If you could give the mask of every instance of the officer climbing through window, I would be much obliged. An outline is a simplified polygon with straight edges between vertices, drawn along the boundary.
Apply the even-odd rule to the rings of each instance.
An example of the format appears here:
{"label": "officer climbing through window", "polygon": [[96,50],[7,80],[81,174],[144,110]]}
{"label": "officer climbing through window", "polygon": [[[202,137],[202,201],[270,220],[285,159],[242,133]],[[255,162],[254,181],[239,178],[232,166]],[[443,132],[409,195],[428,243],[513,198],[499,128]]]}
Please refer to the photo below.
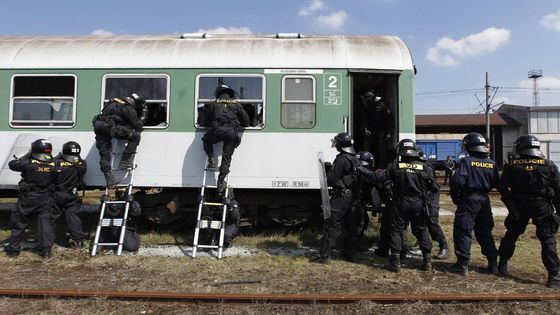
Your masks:
{"label": "officer climbing through window", "polygon": [[383,102],[381,97],[373,90],[370,90],[363,95],[362,100],[362,105],[359,116],[361,118],[360,125],[364,140],[363,145],[364,150],[372,152],[375,157],[375,164],[376,168],[384,168],[387,163],[386,157],[387,155],[387,145],[391,139],[391,134],[393,127],[393,114],[389,107]]}
{"label": "officer climbing through window", "polygon": [[[508,275],[508,262],[514,254],[515,246],[518,237],[525,232],[529,219],[536,227],[536,234],[541,244],[541,255],[542,261],[548,272],[547,286],[556,289],[560,288],[560,278],[559,274],[560,262],[557,254],[555,234],[557,233],[560,223],[559,211],[560,185],[560,174],[557,167],[551,160],[545,159],[543,154],[540,150],[540,142],[534,135],[521,135],[514,144],[515,152],[518,156],[509,161],[504,167],[499,186],[499,190],[502,196],[502,200],[510,212],[505,221],[506,232],[500,244],[499,251],[500,260],[498,267],[499,274]],[[556,213],[554,213],[553,202],[556,208]]]}
{"label": "officer climbing through window", "polygon": [[77,142],[69,141],[63,145],[61,153],[54,158],[56,169],[56,174],[54,177],[54,186],[55,190],[53,195],[56,211],[54,216],[55,220],[59,215],[64,214],[67,226],[71,236],[70,245],[77,248],[82,248],[83,244],[84,234],[81,220],[78,214],[82,203],[81,199],[77,194],[78,191],[84,188],[83,178],[87,170],[87,162],[80,157],[81,147]]}
{"label": "officer climbing through window", "polygon": [[234,99],[235,95],[235,91],[225,84],[221,84],[214,91],[215,101],[206,105],[205,114],[206,112],[206,124],[209,128],[202,138],[205,152],[208,158],[208,169],[217,170],[217,161],[213,149],[213,144],[223,141],[223,150],[217,185],[219,192],[223,192],[227,186],[224,180],[229,172],[232,156],[236,147],[239,146],[241,139],[237,132],[240,127],[246,127],[250,125],[249,116],[240,104]]}
{"label": "officer climbing through window", "polygon": [[403,253],[404,236],[408,223],[411,223],[413,233],[416,237],[423,255],[423,261],[422,270],[427,271],[432,270],[431,259],[432,242],[426,226],[427,206],[423,197],[427,190],[435,190],[433,174],[419,158],[415,142],[410,139],[403,139],[398,144],[397,148],[400,161],[396,161],[388,165],[386,169],[373,172],[361,166],[357,169],[367,176],[368,180],[374,182],[384,182],[389,179],[394,183],[393,189],[394,201],[393,212],[391,216],[390,249],[390,258],[389,263],[386,267],[389,271],[400,272],[401,260],[401,253]]}
{"label": "officer climbing through window", "polygon": [[450,270],[463,276],[468,276],[468,265],[471,253],[472,234],[473,228],[478,242],[481,247],[482,253],[488,260],[488,272],[497,274],[497,251],[492,233],[494,225],[490,201],[488,193],[498,185],[498,170],[495,162],[489,158],[489,152],[485,138],[477,133],[470,133],[463,138],[463,150],[467,151],[469,155],[461,159],[458,163],[458,167],[451,179],[450,192],[453,203],[457,205],[454,221],[453,236],[457,261]]}
{"label": "officer climbing through window", "polygon": [[51,143],[44,139],[35,140],[31,145],[31,151],[20,158],[15,157],[15,159],[9,162],[9,168],[13,171],[21,172],[21,179],[19,183],[19,187],[18,200],[16,206],[12,212],[10,220],[11,234],[9,238],[9,244],[6,249],[7,256],[12,257],[17,257],[20,253],[23,240],[23,235],[33,216],[37,216],[37,236],[42,257],[46,259],[50,258],[55,236],[54,221],[52,214],[53,202],[52,196],[53,186],[53,176],[55,169],[55,164],[51,155],[52,149]]}
{"label": "officer climbing through window", "polygon": [[355,184],[356,174],[355,169],[358,165],[358,161],[355,156],[355,151],[352,145],[352,137],[347,133],[338,133],[332,141],[332,146],[336,148],[339,152],[332,164],[328,162],[324,162],[327,173],[327,185],[332,187],[332,193],[330,197],[330,216],[324,221],[324,232],[321,241],[320,254],[311,257],[311,262],[322,263],[326,264],[330,262],[336,242],[342,227],[345,231],[346,238],[342,250],[342,258],[351,262],[355,261],[356,246],[359,233],[359,228],[355,211],[353,206],[355,193],[353,189],[362,188]]}
{"label": "officer climbing through window", "polygon": [[94,131],[96,136],[96,145],[100,155],[100,166],[101,170],[104,174],[108,187],[112,188],[117,182],[111,170],[112,138],[117,139],[126,140],[128,143],[122,154],[118,169],[123,170],[129,169],[133,167],[132,155],[135,153],[141,138],[140,134],[143,128],[148,113],[145,98],[133,92],[130,96],[123,98],[114,98],[103,108],[102,112],[94,117],[93,122]]}

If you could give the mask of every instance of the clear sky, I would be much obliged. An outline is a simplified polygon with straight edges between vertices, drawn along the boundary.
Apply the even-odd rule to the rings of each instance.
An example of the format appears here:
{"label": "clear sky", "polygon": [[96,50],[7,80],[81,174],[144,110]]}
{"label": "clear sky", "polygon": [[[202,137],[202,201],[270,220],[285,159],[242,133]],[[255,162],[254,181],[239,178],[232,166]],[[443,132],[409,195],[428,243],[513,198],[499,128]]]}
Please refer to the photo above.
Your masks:
{"label": "clear sky", "polygon": [[535,69],[544,71],[540,80],[540,105],[560,105],[560,0],[471,0],[465,1],[443,0],[251,0],[211,0],[207,1],[167,0],[152,1],[144,0],[0,0],[0,35],[82,35],[179,34],[188,32],[273,34],[279,32],[298,32],[303,34],[386,35],[399,35],[411,49],[417,69],[416,92],[417,113],[474,113],[480,110],[478,98],[484,100],[485,71],[489,73],[490,85],[498,88],[493,103],[505,102],[511,104],[532,105],[532,84],[527,78],[528,71]]}

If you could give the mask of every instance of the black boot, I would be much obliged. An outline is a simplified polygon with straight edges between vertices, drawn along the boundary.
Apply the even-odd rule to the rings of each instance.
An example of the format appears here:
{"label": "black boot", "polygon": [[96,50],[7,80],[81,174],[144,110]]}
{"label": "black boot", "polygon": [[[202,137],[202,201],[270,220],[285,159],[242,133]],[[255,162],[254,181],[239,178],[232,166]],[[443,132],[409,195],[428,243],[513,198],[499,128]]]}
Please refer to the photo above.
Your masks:
{"label": "black boot", "polygon": [[112,173],[112,172],[109,171],[104,174],[106,182],[107,187],[110,189],[114,188],[114,187],[118,182]]}
{"label": "black boot", "polygon": [[219,194],[223,194],[226,188],[227,188],[227,184],[225,181],[226,174],[220,173],[218,177],[217,184],[217,190]]}
{"label": "black boot", "polygon": [[133,162],[131,156],[123,156],[119,164],[118,169],[121,170],[130,170],[134,167]]}
{"label": "black boot", "polygon": [[548,276],[548,280],[546,286],[553,289],[559,289],[560,287],[560,277],[557,270],[552,272],[549,272]]}
{"label": "black boot", "polygon": [[401,264],[400,259],[401,258],[399,254],[391,254],[390,259],[389,257],[389,262],[385,267],[387,270],[392,272],[399,273]]}
{"label": "black boot", "polygon": [[431,253],[423,253],[423,263],[421,269],[423,271],[432,271],[432,266]]}
{"label": "black boot", "polygon": [[498,270],[497,257],[487,257],[488,260],[487,273],[496,275],[497,273],[498,275]]}
{"label": "black boot", "polygon": [[6,253],[7,257],[12,258],[17,258],[19,256],[20,252],[18,251],[6,251]]}
{"label": "black boot", "polygon": [[447,258],[449,255],[449,249],[447,244],[445,243],[443,244],[441,244],[440,247],[438,254],[434,257],[439,260],[443,260]]}
{"label": "black boot", "polygon": [[508,276],[509,275],[508,266],[508,261],[503,259],[500,259],[497,269],[498,271],[498,275],[504,276]]}
{"label": "black boot", "polygon": [[215,157],[211,156],[208,157],[207,166],[207,170],[210,171],[217,171],[218,169],[217,161]]}
{"label": "black boot", "polygon": [[313,255],[315,256],[310,257],[310,262],[322,264],[329,264],[331,260],[332,259],[328,256],[326,256],[319,254]]}
{"label": "black boot", "polygon": [[467,277],[468,275],[468,261],[467,261],[460,259],[451,267],[450,271],[454,273],[458,274],[464,277]]}
{"label": "black boot", "polygon": [[52,252],[51,248],[43,248],[41,252],[41,255],[43,259],[47,260],[52,258]]}

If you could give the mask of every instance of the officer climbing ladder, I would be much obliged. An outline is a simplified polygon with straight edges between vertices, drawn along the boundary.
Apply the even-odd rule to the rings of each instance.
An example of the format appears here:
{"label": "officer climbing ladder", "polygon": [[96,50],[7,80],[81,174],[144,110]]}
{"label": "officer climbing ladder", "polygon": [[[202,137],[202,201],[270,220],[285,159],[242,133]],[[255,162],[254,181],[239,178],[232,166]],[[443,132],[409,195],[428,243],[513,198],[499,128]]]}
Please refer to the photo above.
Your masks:
{"label": "officer climbing ladder", "polygon": [[[106,186],[104,195],[102,197],[102,203],[99,220],[91,253],[91,256],[95,256],[99,246],[117,246],[117,254],[119,257],[122,253],[123,245],[130,208],[131,208],[133,183],[135,170],[136,170],[136,161],[137,153],[133,153],[132,158],[132,162],[128,168],[124,170],[120,168],[116,169],[112,169],[112,171],[120,171],[124,173],[122,177],[118,183],[112,187],[110,185]],[[118,242],[99,242],[102,231],[103,228],[120,227],[120,230]],[[110,218],[106,217],[106,209],[112,205],[124,205],[124,210],[122,218]],[[125,189],[124,200],[110,200],[110,193],[112,189]],[[111,168],[113,168],[116,154],[114,151],[111,158]],[[122,182],[128,180],[127,184]],[[117,146],[113,145],[113,149]],[[112,140],[116,142],[118,140]]]}
{"label": "officer climbing ladder", "polygon": [[[227,201],[229,197],[229,188],[227,188],[229,176],[226,176],[224,180],[225,189],[220,193],[218,193],[218,197],[222,197],[220,202],[214,201],[208,201],[208,196],[209,188],[218,189],[218,185],[214,186],[207,184],[208,176],[215,176],[216,169],[210,167],[209,163],[207,162],[204,169],[203,176],[203,181],[200,193],[197,218],[193,242],[192,257],[196,258],[198,248],[217,249],[218,251],[218,259],[223,258],[224,237],[225,233],[227,209],[228,206]],[[212,237],[209,238],[209,244],[199,244],[200,238],[200,229],[210,229],[211,231],[220,230],[218,244],[212,244]],[[220,209],[220,216],[221,220],[213,220],[213,218],[203,217],[203,212],[205,208],[215,209],[216,208]],[[214,211],[210,211],[211,215]]]}

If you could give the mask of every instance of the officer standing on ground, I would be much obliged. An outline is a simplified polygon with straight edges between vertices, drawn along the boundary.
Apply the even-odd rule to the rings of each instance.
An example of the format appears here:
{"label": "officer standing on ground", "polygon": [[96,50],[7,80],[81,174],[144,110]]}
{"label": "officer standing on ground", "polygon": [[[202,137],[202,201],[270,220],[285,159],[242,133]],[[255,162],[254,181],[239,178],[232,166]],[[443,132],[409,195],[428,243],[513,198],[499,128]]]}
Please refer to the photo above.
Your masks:
{"label": "officer standing on ground", "polygon": [[338,133],[332,141],[332,146],[336,148],[339,153],[336,157],[332,164],[326,162],[325,167],[327,171],[327,185],[332,188],[332,193],[330,197],[330,205],[331,211],[330,216],[324,221],[324,232],[321,242],[320,254],[310,258],[312,262],[321,263],[325,264],[330,262],[337,239],[342,229],[345,229],[346,238],[342,250],[342,258],[349,261],[355,261],[354,256],[356,252],[357,240],[359,234],[355,210],[353,206],[354,201],[355,175],[355,169],[358,165],[353,146],[351,136],[347,133]]}
{"label": "officer standing on ground", "polygon": [[447,157],[445,161],[444,162],[444,168],[445,173],[444,178],[444,184],[447,184],[449,178],[450,181],[453,173],[453,169],[455,168],[455,163],[452,159],[450,155],[447,155]]}
{"label": "officer standing on ground", "polygon": [[[239,231],[240,217],[240,207],[238,202],[234,198],[233,189],[230,189],[226,203],[226,218],[224,232],[224,237],[223,248],[228,248],[233,240],[237,235]],[[217,220],[221,221],[221,211],[215,211],[206,205],[203,205],[202,213],[201,216],[202,220]],[[212,243],[216,244],[219,237],[220,230],[207,228],[204,237],[209,238],[203,243]]]}
{"label": "officer standing on ground", "polygon": [[[497,271],[502,275],[508,275],[508,261],[513,255],[518,237],[525,232],[529,219],[536,227],[536,234],[541,243],[541,255],[542,261],[548,272],[547,286],[551,288],[560,288],[560,280],[559,273],[560,263],[557,253],[555,235],[559,229],[560,218],[554,211],[552,205],[554,201],[557,205],[560,194],[560,174],[557,167],[551,160],[545,159],[540,149],[540,142],[534,135],[522,135],[514,143],[515,151],[519,156],[510,160],[504,167],[499,187],[502,198],[509,211],[505,221],[506,232],[500,244],[499,251],[500,260]],[[560,209],[556,206],[557,214]]]}
{"label": "officer standing on ground", "polygon": [[[426,189],[425,202],[428,205],[429,213],[426,219],[426,225],[432,239],[438,243],[439,247],[438,253],[434,258],[441,260],[446,259],[449,255],[449,247],[444,233],[439,223],[440,195],[440,188],[436,180],[435,170],[427,164],[428,172],[432,173],[434,179],[432,189]],[[421,148],[417,147],[419,154],[419,160],[426,163],[426,158]]]}
{"label": "officer standing on ground", "polygon": [[390,260],[387,269],[393,272],[400,272],[401,254],[403,252],[404,236],[408,223],[411,223],[413,233],[416,237],[423,255],[423,261],[422,270],[427,271],[432,270],[431,259],[432,242],[425,224],[427,213],[426,205],[423,198],[427,190],[433,190],[435,179],[424,163],[418,160],[419,156],[415,142],[410,139],[403,139],[398,144],[397,148],[400,161],[389,164],[386,169],[373,172],[360,166],[358,170],[366,175],[369,180],[375,182],[384,182],[389,179],[393,181],[394,208],[391,218],[390,247]]}
{"label": "officer standing on ground", "polygon": [[13,160],[9,162],[9,168],[13,171],[21,172],[21,179],[19,183],[19,189],[18,200],[15,209],[12,211],[10,220],[11,232],[9,239],[9,244],[5,251],[9,257],[17,257],[20,253],[23,240],[23,235],[33,216],[37,216],[37,236],[41,252],[41,256],[46,259],[50,258],[55,236],[54,225],[54,220],[52,216],[53,198],[52,200],[53,181],[53,177],[55,166],[51,153],[53,149],[51,143],[44,139],[35,140],[31,145],[31,151],[22,157]]}
{"label": "officer standing on ground", "polygon": [[[358,229],[359,233],[359,239],[360,243],[359,250],[368,251],[367,245],[364,243],[365,237],[365,232],[370,222],[367,210],[370,204],[375,210],[381,206],[381,199],[376,187],[370,183],[366,182],[364,176],[357,175],[356,182],[357,188],[355,189],[356,193],[354,205],[355,209]],[[369,152],[365,151],[361,151],[356,154],[356,157],[360,165],[369,169],[373,169],[374,159],[373,155]]]}
{"label": "officer standing on ground", "polygon": [[94,117],[93,122],[94,131],[96,136],[96,145],[100,155],[100,166],[101,170],[104,174],[107,184],[111,189],[117,182],[111,170],[112,138],[126,140],[128,143],[122,154],[118,169],[123,170],[129,169],[133,167],[132,155],[135,153],[141,138],[140,134],[143,128],[147,115],[147,110],[145,98],[133,92],[130,96],[123,98],[114,98],[103,108],[102,112]]}
{"label": "officer standing on ground", "polygon": [[365,93],[362,99],[362,106],[360,115],[361,119],[361,127],[363,128],[364,138],[363,146],[364,150],[372,152],[376,159],[375,163],[377,168],[384,168],[386,165],[386,155],[387,144],[390,140],[393,127],[393,115],[391,110],[373,90],[372,90]]}
{"label": "officer standing on ground", "polygon": [[219,193],[226,189],[225,178],[229,172],[232,156],[236,147],[239,145],[241,140],[237,132],[240,127],[249,127],[249,116],[240,104],[234,99],[235,91],[223,83],[214,90],[215,101],[206,105],[205,114],[206,112],[206,126],[209,128],[202,138],[205,152],[208,158],[208,163],[207,168],[213,170],[217,169],[217,161],[213,149],[213,144],[223,141],[223,150],[217,185]]}
{"label": "officer standing on ground", "polygon": [[458,163],[458,167],[451,179],[450,192],[453,203],[457,205],[454,221],[453,236],[457,261],[450,270],[463,276],[468,276],[468,265],[470,256],[473,228],[478,242],[481,246],[482,254],[488,258],[488,272],[497,274],[497,258],[498,254],[492,232],[494,225],[489,195],[487,194],[498,184],[498,169],[495,162],[489,158],[489,151],[484,137],[477,133],[470,133],[463,138],[463,149],[467,151],[469,155],[461,159]]}
{"label": "officer standing on ground", "polygon": [[55,218],[64,213],[66,219],[67,227],[71,236],[71,245],[82,249],[84,236],[81,219],[78,215],[82,202],[76,193],[84,187],[83,179],[87,169],[86,161],[80,157],[81,147],[77,142],[69,141],[63,145],[62,152],[54,159],[56,166],[56,173],[54,185],[55,188],[54,197],[56,213]]}

